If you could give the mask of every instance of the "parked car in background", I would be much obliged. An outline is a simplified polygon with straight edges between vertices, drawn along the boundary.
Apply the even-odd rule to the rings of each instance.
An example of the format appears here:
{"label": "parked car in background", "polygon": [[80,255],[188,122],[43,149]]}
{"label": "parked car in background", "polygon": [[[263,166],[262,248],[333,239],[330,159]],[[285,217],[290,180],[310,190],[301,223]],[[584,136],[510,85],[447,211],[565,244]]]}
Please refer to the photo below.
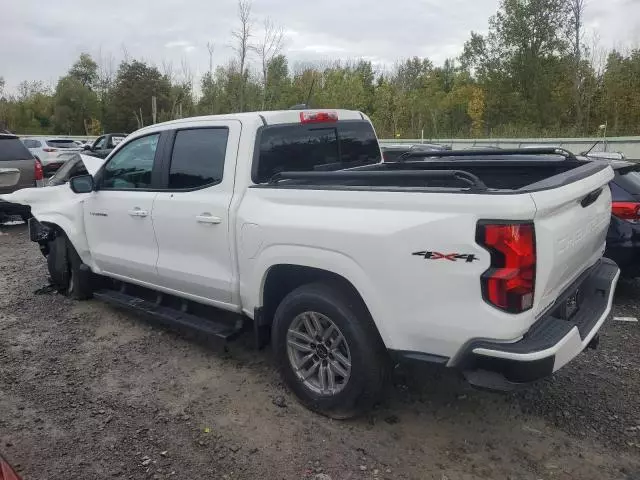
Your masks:
{"label": "parked car in background", "polygon": [[451,147],[438,144],[381,144],[381,148],[384,160],[389,162],[394,161],[403,154],[412,151],[436,151],[451,150]]}
{"label": "parked car in background", "polygon": [[60,155],[63,153],[73,151],[79,152],[81,149],[74,140],[61,138],[37,137],[22,138],[23,143],[35,157],[39,159],[42,164],[45,176],[53,174],[57,169],[61,167],[66,159],[66,157]]}
{"label": "parked car in background", "polygon": [[85,145],[83,148],[85,154],[101,158],[106,158],[116,146],[126,138],[127,134],[121,133],[112,133],[110,134],[106,134],[99,137],[90,145]]}
{"label": "parked car in background", "polygon": [[614,171],[615,177],[610,183],[612,198],[612,216],[607,235],[607,244],[605,256],[615,261],[621,269],[621,275],[627,278],[633,278],[640,277],[640,164],[627,161],[612,160],[614,161],[601,160],[601,162],[610,164]]}
{"label": "parked car in background", "polygon": [[[37,159],[33,155],[20,140],[18,136],[9,134],[0,134],[0,194],[12,193],[20,189],[28,187],[42,186],[44,178],[42,163]],[[19,216],[26,221],[30,216],[30,208],[26,205],[8,202],[0,200],[0,218],[10,216]]]}

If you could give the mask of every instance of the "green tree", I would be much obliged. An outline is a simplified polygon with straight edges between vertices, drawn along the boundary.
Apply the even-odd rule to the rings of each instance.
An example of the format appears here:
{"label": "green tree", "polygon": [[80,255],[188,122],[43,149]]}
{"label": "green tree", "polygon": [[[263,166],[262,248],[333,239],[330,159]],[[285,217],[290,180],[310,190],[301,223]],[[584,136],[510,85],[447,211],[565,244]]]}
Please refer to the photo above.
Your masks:
{"label": "green tree", "polygon": [[69,76],[70,76],[78,80],[83,86],[92,90],[95,90],[98,82],[98,65],[88,53],[82,53],[77,61],[72,66],[69,71]]}
{"label": "green tree", "polygon": [[110,93],[106,116],[103,122],[106,130],[115,131],[131,132],[143,126],[152,124],[152,97],[156,96],[157,110],[159,117],[167,117],[172,110],[170,81],[159,72],[157,68],[136,59],[129,62],[122,62],[117,72],[113,88]]}
{"label": "green tree", "polygon": [[70,74],[60,79],[57,85],[54,98],[55,98],[54,129],[55,133],[72,135],[70,134],[88,134],[90,124],[92,119],[95,118],[98,112],[98,100],[96,94],[78,78]]}

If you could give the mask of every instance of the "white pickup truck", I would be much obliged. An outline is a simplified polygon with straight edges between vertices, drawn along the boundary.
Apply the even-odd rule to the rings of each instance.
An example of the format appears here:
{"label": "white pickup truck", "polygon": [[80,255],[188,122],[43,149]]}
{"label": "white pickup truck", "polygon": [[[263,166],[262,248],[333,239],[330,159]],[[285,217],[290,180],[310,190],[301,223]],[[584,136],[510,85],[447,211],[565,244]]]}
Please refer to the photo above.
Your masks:
{"label": "white pickup truck", "polygon": [[162,322],[210,336],[230,339],[251,325],[259,346],[269,340],[286,384],[308,407],[338,419],[351,415],[378,399],[391,365],[400,360],[426,361],[460,369],[473,385],[502,390],[552,374],[597,340],[597,333],[609,313],[619,270],[613,262],[602,258],[610,215],[612,169],[604,164],[583,161],[562,150],[412,152],[394,162],[383,162],[373,127],[364,113],[349,111],[293,110],[187,118],[144,128],[126,137],[99,169],[86,165],[92,175],[75,176],[64,186],[19,191],[9,200],[31,204],[30,234],[47,257],[52,279],[60,290],[77,298],[95,297],[143,312]]}

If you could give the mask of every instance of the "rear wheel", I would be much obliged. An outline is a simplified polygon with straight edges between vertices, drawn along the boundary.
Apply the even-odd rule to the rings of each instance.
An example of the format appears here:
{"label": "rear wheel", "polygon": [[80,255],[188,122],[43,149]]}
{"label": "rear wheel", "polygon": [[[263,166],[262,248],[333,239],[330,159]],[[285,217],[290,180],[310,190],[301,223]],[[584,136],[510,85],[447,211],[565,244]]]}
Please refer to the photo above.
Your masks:
{"label": "rear wheel", "polygon": [[58,233],[54,239],[49,243],[49,253],[47,257],[47,263],[52,282],[59,292],[71,298],[81,300],[91,298],[92,294],[92,274],[82,262],[74,247],[64,234]]}
{"label": "rear wheel", "polygon": [[333,418],[349,418],[372,406],[383,390],[388,369],[388,359],[382,342],[368,313],[359,299],[325,284],[317,283],[300,287],[286,296],[276,311],[272,331],[272,341],[277,363],[286,384],[308,408]]}

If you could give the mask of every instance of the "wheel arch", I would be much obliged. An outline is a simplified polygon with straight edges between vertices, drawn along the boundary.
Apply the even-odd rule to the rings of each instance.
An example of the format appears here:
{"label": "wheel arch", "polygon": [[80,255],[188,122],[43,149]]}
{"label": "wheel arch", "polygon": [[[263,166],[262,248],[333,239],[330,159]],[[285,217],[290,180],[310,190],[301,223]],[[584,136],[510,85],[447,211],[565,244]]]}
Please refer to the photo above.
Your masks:
{"label": "wheel arch", "polygon": [[83,225],[79,227],[72,222],[69,218],[59,214],[42,214],[35,217],[40,223],[59,232],[64,234],[68,240],[73,246],[80,257],[82,262],[93,267],[93,264]]}
{"label": "wheel arch", "polygon": [[[265,264],[261,270],[262,274],[255,276],[260,279],[256,287],[255,305],[260,311],[260,325],[270,325],[277,307],[287,294],[300,286],[311,283],[320,282],[336,285],[353,295],[361,304],[372,320],[384,344],[388,345],[388,338],[378,314],[379,310],[377,298],[370,283],[361,268],[351,259],[341,254],[324,250],[320,251],[291,246],[293,250],[300,250],[294,258],[279,258]],[[302,250],[312,250],[306,252]]]}

